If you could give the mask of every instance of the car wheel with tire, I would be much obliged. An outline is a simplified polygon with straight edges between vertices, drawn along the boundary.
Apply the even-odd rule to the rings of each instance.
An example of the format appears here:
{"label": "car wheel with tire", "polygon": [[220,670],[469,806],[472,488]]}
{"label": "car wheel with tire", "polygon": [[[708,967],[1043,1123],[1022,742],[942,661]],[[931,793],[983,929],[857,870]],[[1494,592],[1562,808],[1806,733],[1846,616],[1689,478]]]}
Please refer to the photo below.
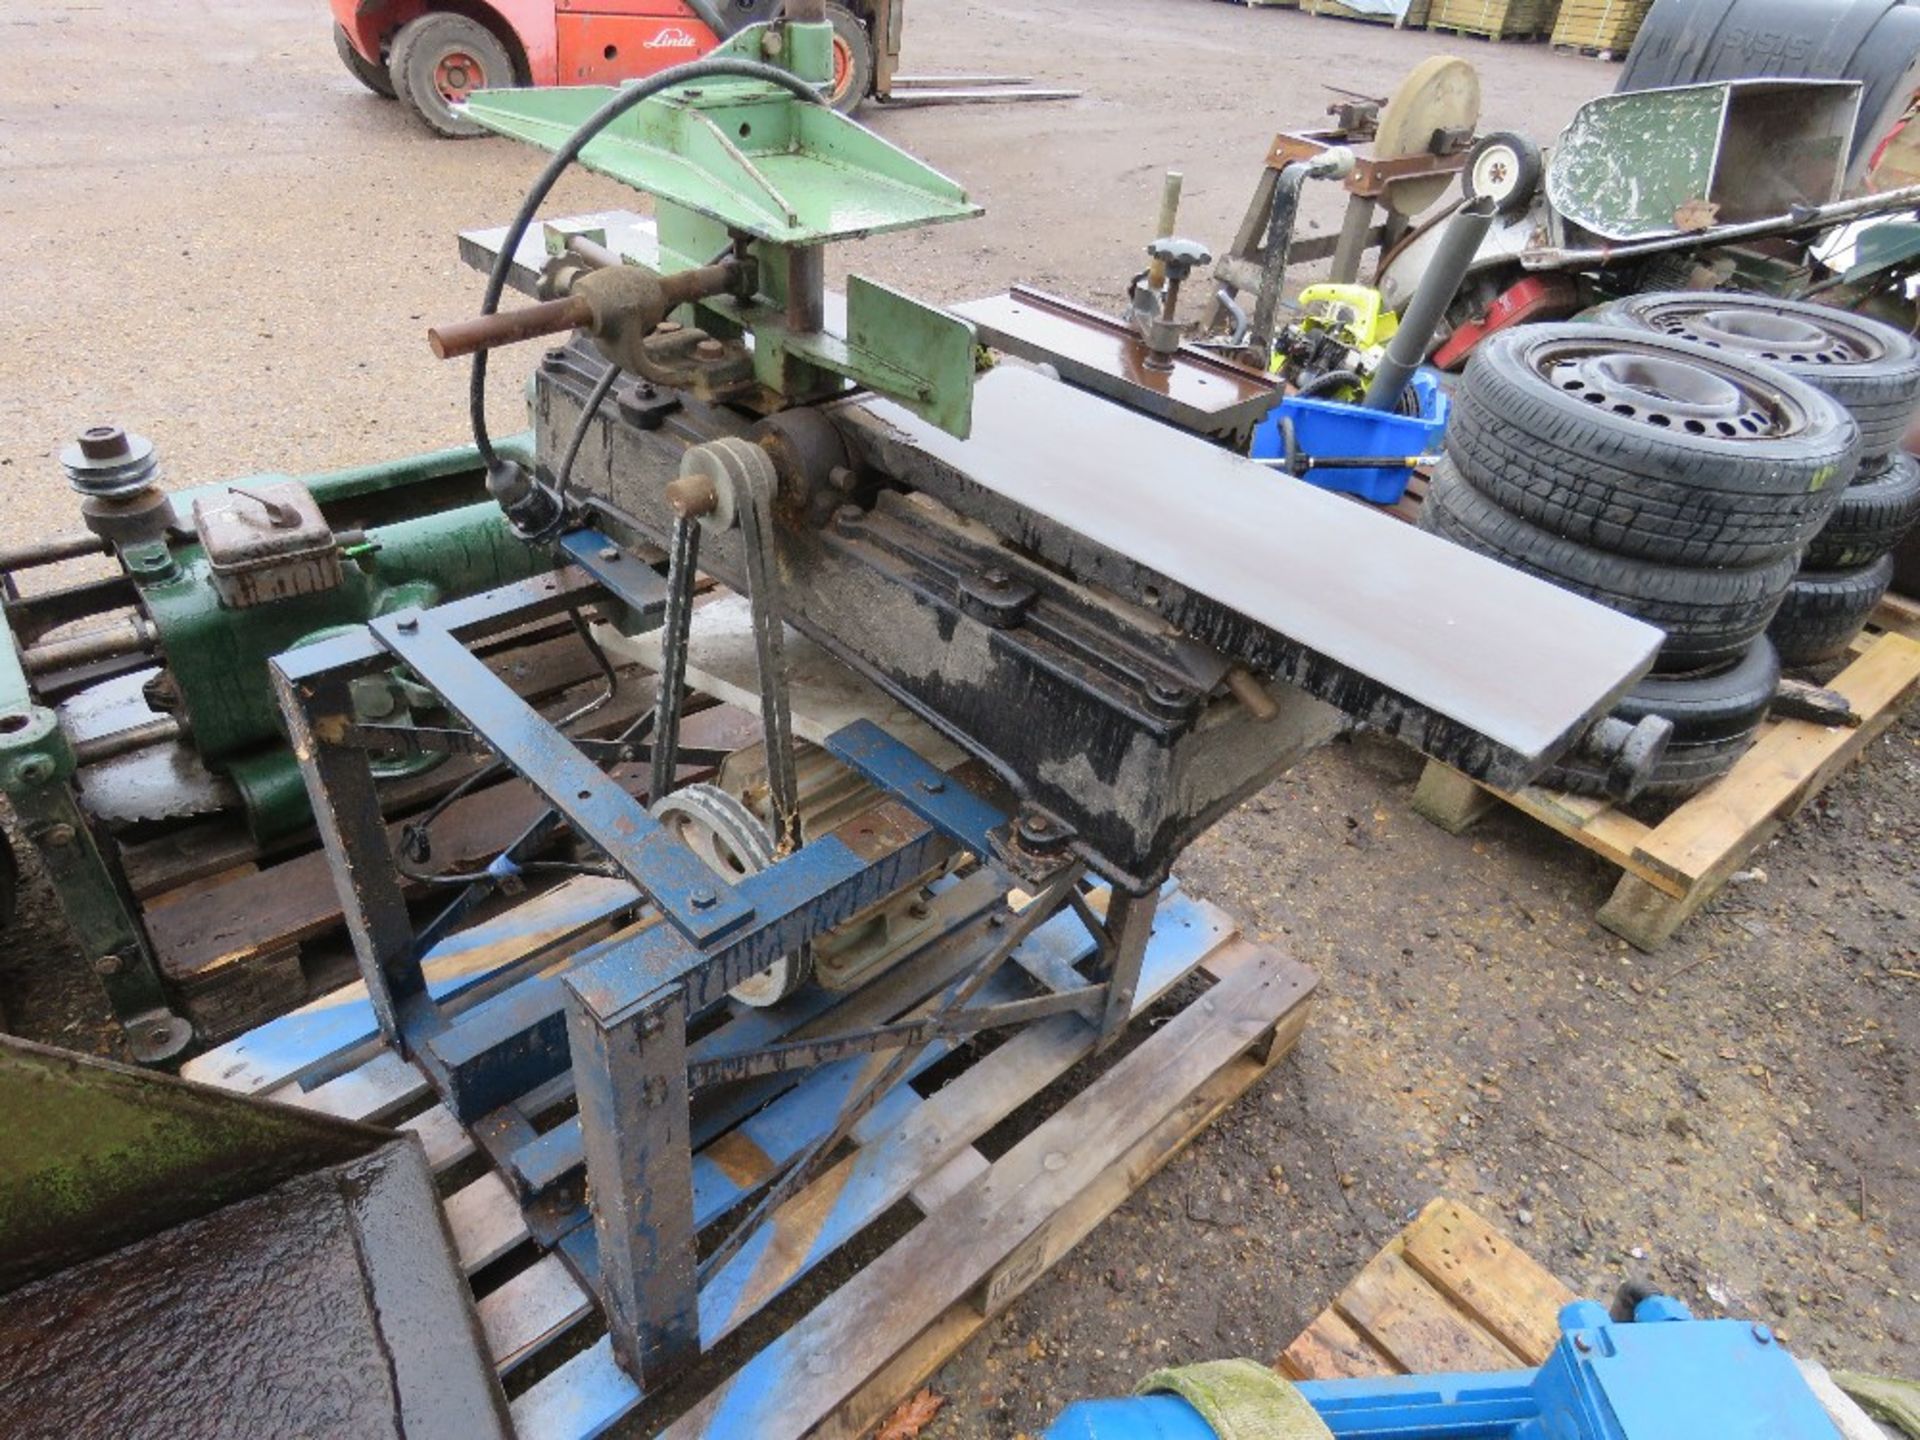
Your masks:
{"label": "car wheel with tire", "polygon": [[1540,187],[1544,174],[1544,160],[1540,147],[1528,137],[1512,132],[1496,132],[1479,139],[1471,149],[1461,175],[1461,187],[1467,200],[1491,199],[1497,216],[1510,216],[1525,211]]}
{"label": "car wheel with tire", "polygon": [[1848,409],[1861,429],[1861,455],[1870,461],[1898,450],[1920,403],[1920,340],[1873,319],[1808,302],[1759,295],[1693,291],[1678,291],[1628,296],[1605,305],[1589,316],[1596,323],[1667,335],[1772,366],[1824,391]]}
{"label": "car wheel with tire", "polygon": [[1419,518],[1421,527],[1549,582],[1660,627],[1668,635],[1654,667],[1663,672],[1689,671],[1736,661],[1764,633],[1797,569],[1797,551],[1752,568],[1693,569],[1608,553],[1552,533],[1507,510],[1467,483],[1449,460],[1435,469]]}
{"label": "car wheel with tire", "polygon": [[1586,324],[1538,324],[1497,332],[1477,345],[1458,388],[1446,441],[1448,454],[1476,489],[1536,525],[1582,544],[1667,565],[1754,567],[1797,552],[1822,526],[1857,467],[1858,427],[1837,403],[1809,385],[1685,341]]}
{"label": "car wheel with tire", "polygon": [[1797,667],[1816,665],[1842,656],[1893,583],[1894,561],[1890,554],[1867,566],[1846,570],[1826,571],[1806,570],[1795,577],[1767,631],[1786,666]]}
{"label": "car wheel with tire", "polygon": [[352,43],[344,27],[337,23],[333,28],[333,41],[338,55],[347,71],[369,90],[383,98],[392,99],[397,97],[387,66],[363,57]]}
{"label": "car wheel with tire", "polygon": [[1920,461],[1905,453],[1892,456],[1874,473],[1861,475],[1847,488],[1823,529],[1809,544],[1802,564],[1812,570],[1829,570],[1862,567],[1895,550],[1920,519]]}
{"label": "car wheel with tire", "polygon": [[[1653,714],[1669,719],[1674,731],[1665,753],[1654,768],[1641,795],[1655,799],[1679,799],[1695,793],[1728,771],[1753,741],[1778,689],[1782,665],[1771,642],[1762,636],[1740,658],[1727,665],[1682,674],[1646,676],[1612,711],[1616,717],[1635,724]],[[1606,796],[1608,775],[1605,770],[1570,757],[1548,770],[1542,783],[1578,794]]]}
{"label": "car wheel with tire", "polygon": [[515,86],[519,79],[506,46],[488,27],[464,15],[437,11],[418,17],[400,29],[390,50],[389,74],[396,91],[432,131],[447,138],[470,138],[488,133],[484,127],[462,115],[455,107],[474,91]]}
{"label": "car wheel with tire", "polygon": [[828,98],[832,108],[844,114],[851,114],[868,96],[872,88],[875,58],[872,36],[866,24],[846,6],[829,2],[826,7],[827,18],[833,29],[833,66]]}

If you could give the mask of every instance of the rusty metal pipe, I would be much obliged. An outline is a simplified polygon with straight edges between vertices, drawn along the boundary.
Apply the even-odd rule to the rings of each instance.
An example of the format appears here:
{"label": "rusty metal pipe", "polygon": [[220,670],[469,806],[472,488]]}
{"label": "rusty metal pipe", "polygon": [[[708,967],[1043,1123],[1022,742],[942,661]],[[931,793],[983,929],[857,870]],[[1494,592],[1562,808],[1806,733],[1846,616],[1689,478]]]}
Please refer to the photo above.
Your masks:
{"label": "rusty metal pipe", "polygon": [[39,567],[89,555],[110,553],[111,547],[97,535],[83,531],[57,535],[0,549],[0,572],[9,572]]}
{"label": "rusty metal pipe", "polygon": [[25,649],[21,655],[22,666],[28,674],[37,675],[98,661],[136,654],[150,654],[158,647],[158,630],[142,616],[129,616],[119,624],[87,632],[68,639],[49,641]]}
{"label": "rusty metal pipe", "polygon": [[824,277],[824,249],[819,246],[798,246],[788,249],[786,312],[786,323],[789,330],[801,334],[816,333],[824,327],[825,286]]}
{"label": "rusty metal pipe", "polygon": [[179,720],[170,716],[160,716],[122,730],[77,741],[72,747],[76,763],[80,765],[96,764],[153,745],[175,741],[182,737],[184,730]]}
{"label": "rusty metal pipe", "polygon": [[582,296],[567,297],[431,328],[428,337],[434,355],[442,361],[543,336],[561,333],[591,325],[594,311]]}
{"label": "rusty metal pipe", "polygon": [[575,234],[569,237],[566,243],[566,250],[594,268],[605,268],[625,263],[616,252],[584,235]]}

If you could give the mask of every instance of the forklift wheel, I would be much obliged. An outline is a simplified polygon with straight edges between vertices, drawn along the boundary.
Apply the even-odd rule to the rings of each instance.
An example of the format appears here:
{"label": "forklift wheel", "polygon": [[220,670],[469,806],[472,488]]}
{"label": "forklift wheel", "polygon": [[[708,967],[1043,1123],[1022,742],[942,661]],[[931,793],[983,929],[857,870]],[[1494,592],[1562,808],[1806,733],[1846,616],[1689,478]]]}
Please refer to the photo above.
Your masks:
{"label": "forklift wheel", "polygon": [[337,24],[333,28],[333,39],[336,50],[345,68],[370,91],[384,98],[392,99],[397,96],[392,81],[385,66],[368,60],[355,49],[343,27]]}
{"label": "forklift wheel", "polygon": [[829,97],[832,108],[844,114],[851,114],[866,99],[872,88],[874,61],[872,37],[866,25],[849,9],[839,3],[828,3],[825,8],[834,32],[832,88]]}
{"label": "forklift wheel", "polygon": [[513,87],[518,81],[508,49],[482,24],[461,14],[438,12],[419,16],[398,31],[390,55],[390,77],[396,90],[431,129],[448,138],[469,138],[489,133],[480,124],[466,118],[454,105],[476,90]]}

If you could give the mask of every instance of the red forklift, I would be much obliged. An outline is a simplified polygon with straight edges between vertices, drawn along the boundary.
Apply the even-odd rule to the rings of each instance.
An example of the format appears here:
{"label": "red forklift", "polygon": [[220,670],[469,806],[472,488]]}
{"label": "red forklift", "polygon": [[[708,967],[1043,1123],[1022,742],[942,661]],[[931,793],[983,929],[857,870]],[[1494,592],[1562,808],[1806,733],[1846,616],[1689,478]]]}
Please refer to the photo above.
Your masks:
{"label": "red forklift", "polygon": [[[403,100],[435,133],[452,138],[485,133],[454,107],[473,91],[514,86],[619,84],[700,57],[741,27],[775,17],[781,0],[332,0],[335,45],[346,68],[375,94]],[[826,10],[834,31],[833,106],[849,113],[870,95],[889,96],[898,59],[901,0],[829,0]]]}

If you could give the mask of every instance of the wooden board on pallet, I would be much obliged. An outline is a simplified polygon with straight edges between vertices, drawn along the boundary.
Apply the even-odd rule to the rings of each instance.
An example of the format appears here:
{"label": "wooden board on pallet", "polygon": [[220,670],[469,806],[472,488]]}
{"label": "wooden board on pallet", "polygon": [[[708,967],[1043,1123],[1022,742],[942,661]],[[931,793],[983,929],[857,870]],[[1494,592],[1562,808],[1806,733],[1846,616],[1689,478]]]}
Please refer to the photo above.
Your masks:
{"label": "wooden board on pallet", "polygon": [[1558,1311],[1577,1296],[1494,1227],[1458,1202],[1438,1197],[1370,1262],[1353,1281],[1282,1353],[1275,1367],[1292,1380],[1320,1380],[1407,1373],[1479,1372],[1538,1367],[1559,1338]]}
{"label": "wooden board on pallet", "polygon": [[1559,0],[1434,0],[1427,23],[1428,28],[1496,40],[1515,38],[1531,39],[1548,35],[1554,27]]}
{"label": "wooden board on pallet", "polygon": [[1583,52],[1623,56],[1633,43],[1651,5],[1651,0],[1563,0],[1550,42],[1557,47],[1577,49]]}
{"label": "wooden board on pallet", "polygon": [[1433,0],[1410,0],[1406,10],[1400,15],[1372,12],[1355,8],[1338,0],[1303,0],[1303,8],[1310,14],[1391,26],[1395,28],[1421,28],[1427,24]]}
{"label": "wooden board on pallet", "polygon": [[1862,722],[1856,727],[1827,727],[1800,720],[1767,721],[1754,745],[1727,774],[1653,824],[1634,818],[1606,802],[1534,786],[1515,792],[1491,791],[1438,762],[1429,762],[1415,791],[1414,809],[1454,834],[1464,830],[1496,803],[1504,801],[1618,866],[1624,874],[1597,916],[1599,922],[1643,950],[1656,948],[1705,903],[1797,812],[1855,760],[1920,694],[1920,641],[1890,631],[1863,639],[1856,657],[1827,687],[1846,697]]}
{"label": "wooden board on pallet", "polygon": [[[727,1333],[907,1200],[927,1217],[835,1287],[823,1302],[755,1350],[743,1336],[722,1358],[733,1374],[667,1428],[673,1436],[862,1434],[1286,1054],[1306,1020],[1315,977],[1279,953],[1243,942],[1217,910],[1171,891],[1162,902],[1135,1009],[1151,1005],[1196,972],[1213,983],[1050,1115],[1030,1104],[1094,1052],[1095,1030],[1075,1015],[1059,1015],[965,1059],[941,1087],[924,1097],[903,1083],[856,1132],[856,1148],[777,1213],[772,1223],[782,1242],[717,1275],[702,1297],[702,1330],[711,1353]],[[492,1171],[443,1195],[444,1207],[521,1434],[564,1437],[599,1433],[642,1402],[634,1383],[614,1364],[589,1296],[557,1254],[538,1256],[509,1188]],[[430,1098],[420,1073],[370,1040],[371,1013],[360,993],[268,1038],[252,1035],[186,1066],[189,1077],[369,1120],[403,1114],[443,1177],[474,1153],[473,1143]],[[714,1220],[752,1194],[831,1115],[847,1081],[817,1070],[704,1148],[696,1159],[696,1190],[702,1214]],[[546,961],[496,946],[468,985]],[[1070,913],[1037,930],[1028,945],[1086,947]],[[1014,1143],[991,1162],[974,1145],[990,1130]],[[289,1077],[303,1076],[325,1082],[304,1090]]]}

